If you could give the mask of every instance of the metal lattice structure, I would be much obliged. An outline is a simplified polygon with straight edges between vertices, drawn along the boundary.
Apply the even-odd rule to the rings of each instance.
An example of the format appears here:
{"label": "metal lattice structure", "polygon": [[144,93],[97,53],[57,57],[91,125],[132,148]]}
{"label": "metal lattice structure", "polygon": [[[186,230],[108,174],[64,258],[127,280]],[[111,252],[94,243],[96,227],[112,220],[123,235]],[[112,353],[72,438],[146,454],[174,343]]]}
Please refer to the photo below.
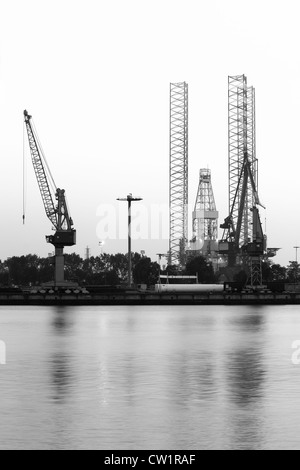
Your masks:
{"label": "metal lattice structure", "polygon": [[255,258],[250,258],[249,263],[250,278],[248,278],[248,283],[250,280],[250,285],[253,286],[257,286],[262,285],[263,280],[262,277],[262,258],[263,257],[259,256]]}
{"label": "metal lattice structure", "polygon": [[[256,146],[255,107],[255,90],[252,86],[247,88],[247,155],[250,166],[250,168],[255,184],[256,190],[258,190],[258,173],[257,169]],[[255,203],[255,196],[252,184],[251,183],[250,178],[248,178],[244,216],[244,225],[243,238],[244,242],[253,241],[253,237],[252,222],[253,218],[251,209]]]}
{"label": "metal lattice structure", "polygon": [[57,227],[57,211],[54,204],[54,200],[51,193],[46,172],[46,165],[44,165],[42,157],[43,153],[36,137],[36,135],[33,130],[31,116],[24,110],[25,123],[27,131],[30,150],[31,152],[32,161],[38,184],[45,210],[47,216],[55,228]]}
{"label": "metal lattice structure", "polygon": [[[252,220],[251,209],[255,202],[255,196],[251,180],[252,178],[257,186],[257,168],[255,134],[255,88],[247,86],[247,79],[245,75],[228,76],[228,145],[229,167],[229,209],[232,219],[232,225],[238,234],[238,238],[237,242],[241,246],[252,240],[252,230],[251,226]],[[243,210],[243,217],[240,216],[240,210]]]}
{"label": "metal lattice structure", "polygon": [[[64,256],[63,251],[65,246],[72,246],[76,244],[76,231],[73,227],[73,223],[72,219],[69,215],[64,189],[57,188],[55,184],[49,167],[46,160],[37,134],[32,122],[32,115],[31,117],[25,109],[24,114],[25,125],[27,132],[32,161],[42,199],[46,214],[56,231],[53,235],[46,236],[46,241],[55,247],[55,264],[54,287],[67,285],[64,278]],[[52,190],[55,194],[51,194],[50,185],[52,186]]]}
{"label": "metal lattice structure", "polygon": [[208,169],[201,169],[200,171],[199,184],[196,199],[193,215],[193,241],[192,250],[200,250],[204,255],[208,255],[217,250],[218,228],[218,214],[216,207],[214,195],[211,180],[211,171]]}
{"label": "metal lattice structure", "polygon": [[247,273],[252,286],[261,285],[262,281],[262,258],[266,250],[266,242],[263,232],[257,206],[262,206],[259,200],[257,187],[258,177],[256,153],[255,124],[255,91],[253,87],[248,87],[246,75],[228,76],[228,143],[229,165],[229,215],[221,226],[224,230],[223,238],[219,243],[219,253],[228,256],[228,266],[238,268],[242,262]]}
{"label": "metal lattice structure", "polygon": [[169,260],[169,264],[183,266],[185,263],[185,254],[188,235],[188,84],[184,82],[170,84],[170,176],[169,185],[170,221]]}

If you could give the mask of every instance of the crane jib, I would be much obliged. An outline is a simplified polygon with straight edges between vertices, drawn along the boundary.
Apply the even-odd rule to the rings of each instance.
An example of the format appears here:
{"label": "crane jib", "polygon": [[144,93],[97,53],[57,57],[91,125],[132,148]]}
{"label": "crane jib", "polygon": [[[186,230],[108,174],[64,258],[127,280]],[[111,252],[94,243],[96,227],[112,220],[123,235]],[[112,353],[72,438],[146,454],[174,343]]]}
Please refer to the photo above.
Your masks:
{"label": "crane jib", "polygon": [[[47,169],[53,184],[55,186],[50,170],[43,154],[39,140],[31,121],[31,117],[26,110],[24,111],[24,115],[32,161],[41,196],[46,214],[53,226],[56,230],[58,235],[53,237],[48,237],[51,243],[56,242],[60,245],[64,240],[66,245],[75,244],[75,231],[72,227],[73,223],[71,218],[69,216],[65,196],[65,191],[62,189],[56,189],[55,195],[52,195],[48,181],[46,169]],[[61,233],[67,231],[71,232],[69,236],[60,236]]]}
{"label": "crane jib", "polygon": [[[64,279],[64,257],[63,250],[65,246],[72,246],[76,244],[76,232],[73,228],[73,223],[68,211],[65,195],[65,191],[56,187],[55,183],[43,151],[37,134],[31,121],[31,117],[25,109],[24,114],[25,124],[27,132],[32,161],[36,177],[46,214],[49,219],[56,230],[54,235],[46,236],[46,241],[52,244],[55,248],[54,287],[62,287],[69,283]],[[50,185],[54,189],[52,194],[50,190]]]}

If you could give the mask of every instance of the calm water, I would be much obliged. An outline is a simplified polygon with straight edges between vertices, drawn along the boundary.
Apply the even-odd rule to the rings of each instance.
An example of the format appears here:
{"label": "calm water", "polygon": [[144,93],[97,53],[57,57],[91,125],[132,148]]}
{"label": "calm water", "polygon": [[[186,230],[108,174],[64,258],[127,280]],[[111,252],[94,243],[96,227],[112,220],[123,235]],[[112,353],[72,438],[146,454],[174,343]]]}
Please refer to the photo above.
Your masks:
{"label": "calm water", "polygon": [[0,365],[0,449],[148,449],[283,449],[300,448],[300,365],[292,365],[292,343],[300,338],[300,306],[256,307],[227,307],[223,306],[181,307],[75,307],[70,308],[36,307],[0,307],[0,339],[6,342],[6,365]]}

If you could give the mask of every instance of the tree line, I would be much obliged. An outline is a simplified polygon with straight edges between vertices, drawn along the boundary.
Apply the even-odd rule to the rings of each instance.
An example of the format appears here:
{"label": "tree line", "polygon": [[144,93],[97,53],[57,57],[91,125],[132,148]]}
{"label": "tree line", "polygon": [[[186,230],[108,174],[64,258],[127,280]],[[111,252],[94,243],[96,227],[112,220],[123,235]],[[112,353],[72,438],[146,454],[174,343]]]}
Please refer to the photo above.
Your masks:
{"label": "tree line", "polygon": [[[114,254],[104,253],[98,256],[83,260],[76,252],[71,254],[65,254],[65,280],[75,281],[82,285],[117,285],[126,283],[128,278],[128,255],[120,253]],[[0,286],[33,286],[54,280],[54,257],[44,258],[31,254],[21,256],[15,256],[0,262]],[[159,264],[148,257],[137,253],[132,253],[132,272],[134,284],[142,284],[153,285],[158,282],[160,271]],[[197,275],[199,283],[216,283],[222,281],[222,271],[214,272],[212,264],[201,256],[195,256],[188,259],[184,270],[179,274],[192,275]],[[263,263],[262,269],[263,275],[263,282],[282,282],[293,283],[299,280],[299,263],[293,262],[287,267],[267,261]],[[169,266],[165,269],[161,270],[161,274],[178,275],[178,266]],[[246,282],[247,278],[245,271],[241,270],[235,277],[235,281]]]}
{"label": "tree line", "polygon": [[[121,253],[113,254],[108,254],[104,253],[98,256],[87,259],[83,259],[76,253],[65,254],[65,279],[69,281],[75,281],[82,285],[118,285],[126,282],[128,275],[128,259],[127,255]],[[34,286],[54,280],[54,257],[43,258],[36,255],[29,254],[29,255],[11,257],[4,261],[0,261],[0,286]],[[138,253],[132,253],[132,269],[133,279],[136,284],[155,284],[159,276],[159,267],[158,263],[154,262],[149,258]]]}

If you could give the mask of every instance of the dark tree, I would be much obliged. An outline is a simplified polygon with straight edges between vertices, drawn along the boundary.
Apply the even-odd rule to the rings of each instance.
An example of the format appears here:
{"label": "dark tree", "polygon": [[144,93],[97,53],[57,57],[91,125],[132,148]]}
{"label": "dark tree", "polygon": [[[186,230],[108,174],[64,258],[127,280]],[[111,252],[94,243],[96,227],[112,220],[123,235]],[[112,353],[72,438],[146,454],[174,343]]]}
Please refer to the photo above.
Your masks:
{"label": "dark tree", "polygon": [[38,279],[39,283],[43,283],[52,281],[54,278],[54,259],[53,257],[49,257],[47,258],[40,258],[39,260],[39,264]]}
{"label": "dark tree", "polygon": [[164,271],[163,274],[173,275],[177,275],[180,274],[181,271],[180,271],[178,266],[174,265],[168,265]]}
{"label": "dark tree", "polygon": [[82,277],[83,261],[81,257],[77,254],[75,253],[71,253],[73,254],[65,254],[65,279],[70,281],[73,280],[80,280]]}
{"label": "dark tree", "polygon": [[152,262],[150,258],[146,257],[141,257],[135,264],[133,270],[133,276],[135,284],[142,284],[153,285],[158,282],[159,274],[159,266],[157,262]]}
{"label": "dark tree", "polygon": [[8,258],[5,263],[5,265],[8,271],[9,281],[10,285],[29,285],[37,283],[39,279],[39,274],[38,272],[39,268],[40,260],[37,255],[27,255],[25,256]]}
{"label": "dark tree", "polygon": [[242,285],[243,286],[245,286],[248,280],[248,276],[249,277],[245,270],[240,270],[240,271],[233,275],[233,281],[238,283]]}
{"label": "dark tree", "polygon": [[188,259],[186,266],[186,275],[198,275],[198,279],[199,283],[216,283],[216,278],[211,263],[207,262],[203,256],[199,255]]}
{"label": "dark tree", "polygon": [[290,283],[294,283],[298,281],[299,279],[299,263],[298,263],[295,261],[291,261],[288,267],[287,268],[287,281]]}
{"label": "dark tree", "polygon": [[278,264],[272,264],[271,267],[272,277],[272,281],[276,281],[283,282],[286,280],[287,276],[287,268],[282,266]]}

